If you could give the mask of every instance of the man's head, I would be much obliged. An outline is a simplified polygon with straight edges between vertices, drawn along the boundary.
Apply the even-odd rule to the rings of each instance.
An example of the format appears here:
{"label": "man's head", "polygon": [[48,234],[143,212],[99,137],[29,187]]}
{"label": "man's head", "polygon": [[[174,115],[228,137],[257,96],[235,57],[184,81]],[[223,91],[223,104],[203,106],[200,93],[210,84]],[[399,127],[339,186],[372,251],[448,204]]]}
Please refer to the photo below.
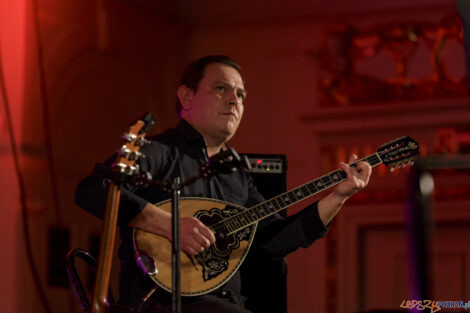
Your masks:
{"label": "man's head", "polygon": [[202,134],[208,142],[208,144],[216,143],[221,141],[225,142],[233,136],[241,120],[243,113],[243,100],[246,95],[243,81],[241,77],[239,65],[233,60],[224,56],[207,56],[191,63],[186,69],[183,74],[180,86],[177,93],[179,104],[179,113],[180,117],[186,120]]}
{"label": "man's head", "polygon": [[[182,85],[186,86],[195,92],[197,91],[200,82],[204,76],[206,67],[210,64],[217,63],[224,64],[233,68],[238,71],[241,76],[241,68],[238,63],[234,60],[227,56],[221,55],[210,55],[195,60],[188,64],[185,68],[181,77],[179,85],[182,86]],[[181,116],[181,110],[182,108],[180,100],[178,99],[176,108],[178,116]]]}

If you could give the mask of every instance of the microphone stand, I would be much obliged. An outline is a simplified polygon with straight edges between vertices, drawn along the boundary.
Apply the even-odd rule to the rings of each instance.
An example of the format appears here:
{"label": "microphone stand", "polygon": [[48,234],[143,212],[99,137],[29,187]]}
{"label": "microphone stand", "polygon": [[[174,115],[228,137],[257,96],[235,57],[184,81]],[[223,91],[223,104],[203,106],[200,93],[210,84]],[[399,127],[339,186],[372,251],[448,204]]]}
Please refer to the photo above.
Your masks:
{"label": "microphone stand", "polygon": [[181,285],[180,270],[181,266],[180,249],[180,225],[179,221],[180,211],[180,197],[183,186],[181,183],[181,179],[179,176],[175,176],[171,185],[173,198],[172,199],[172,291],[172,307],[174,313],[181,313]]}

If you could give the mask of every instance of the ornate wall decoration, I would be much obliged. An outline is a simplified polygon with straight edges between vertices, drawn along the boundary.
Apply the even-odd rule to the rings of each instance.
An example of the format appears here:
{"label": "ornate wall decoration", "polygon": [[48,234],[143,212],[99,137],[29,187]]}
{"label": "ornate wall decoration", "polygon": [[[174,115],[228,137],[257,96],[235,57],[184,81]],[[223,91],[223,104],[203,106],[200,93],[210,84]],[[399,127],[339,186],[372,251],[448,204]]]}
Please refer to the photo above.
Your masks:
{"label": "ornate wall decoration", "polygon": [[[462,22],[456,13],[445,16],[438,25],[414,22],[395,22],[360,31],[349,25],[342,24],[334,25],[325,31],[318,57],[320,68],[320,76],[319,83],[320,97],[319,102],[321,106],[346,106],[433,99],[456,97],[464,97],[468,95],[468,88],[466,75],[449,70],[449,58],[454,68],[457,61],[447,54],[450,50],[464,50]],[[410,61],[417,56],[420,50],[420,57],[427,54],[431,57],[419,60],[419,72],[424,72],[429,74],[419,75],[410,69]],[[366,73],[359,69],[361,64],[374,58],[382,58]],[[384,63],[393,64],[394,73],[388,75]],[[465,73],[465,64],[457,64],[458,72]]]}

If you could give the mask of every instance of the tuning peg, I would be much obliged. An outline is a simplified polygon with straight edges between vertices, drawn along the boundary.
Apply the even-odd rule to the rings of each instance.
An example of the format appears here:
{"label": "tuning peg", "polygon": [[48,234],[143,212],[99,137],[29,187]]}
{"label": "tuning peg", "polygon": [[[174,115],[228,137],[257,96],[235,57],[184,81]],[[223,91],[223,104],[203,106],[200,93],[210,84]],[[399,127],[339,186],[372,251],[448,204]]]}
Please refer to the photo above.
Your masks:
{"label": "tuning peg", "polygon": [[136,135],[134,134],[126,133],[122,135],[121,138],[122,139],[125,141],[129,142],[129,143],[133,141],[134,139],[135,141]]}
{"label": "tuning peg", "polygon": [[414,161],[413,160],[409,160],[411,161],[408,161],[408,165],[410,166],[413,166],[414,165]]}
{"label": "tuning peg", "polygon": [[136,140],[135,145],[141,147],[145,145],[150,143],[151,142],[143,137],[141,137]]}
{"label": "tuning peg", "polygon": [[112,164],[112,168],[115,169],[117,169],[118,172],[123,173],[124,173],[126,166],[126,165],[122,163],[118,163],[116,164]]}
{"label": "tuning peg", "polygon": [[128,165],[126,168],[125,173],[129,175],[137,174],[139,171],[139,166],[137,165]]}
{"label": "tuning peg", "polygon": [[132,153],[131,151],[128,157],[129,160],[133,161],[138,159],[143,155],[142,153],[137,151],[133,151]]}
{"label": "tuning peg", "polygon": [[124,157],[128,158],[130,153],[131,153],[130,149],[128,149],[126,145],[123,145],[119,151],[118,149],[118,154]]}
{"label": "tuning peg", "polygon": [[123,174],[132,175],[140,172],[140,168],[137,164],[135,165],[129,165],[122,163],[118,163],[116,164],[112,164],[113,168],[117,168],[117,171]]}
{"label": "tuning peg", "polygon": [[392,166],[390,169],[391,172],[394,172],[396,168],[395,166]]}

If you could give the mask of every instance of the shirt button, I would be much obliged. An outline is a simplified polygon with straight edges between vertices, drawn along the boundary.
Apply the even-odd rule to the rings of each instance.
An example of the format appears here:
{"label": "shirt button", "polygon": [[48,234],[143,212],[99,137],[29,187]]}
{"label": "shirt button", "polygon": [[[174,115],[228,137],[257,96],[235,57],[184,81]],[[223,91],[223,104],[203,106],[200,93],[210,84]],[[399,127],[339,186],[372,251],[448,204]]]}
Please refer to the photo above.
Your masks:
{"label": "shirt button", "polygon": [[222,297],[226,297],[228,295],[227,291],[223,290],[222,292],[221,290],[221,295]]}

